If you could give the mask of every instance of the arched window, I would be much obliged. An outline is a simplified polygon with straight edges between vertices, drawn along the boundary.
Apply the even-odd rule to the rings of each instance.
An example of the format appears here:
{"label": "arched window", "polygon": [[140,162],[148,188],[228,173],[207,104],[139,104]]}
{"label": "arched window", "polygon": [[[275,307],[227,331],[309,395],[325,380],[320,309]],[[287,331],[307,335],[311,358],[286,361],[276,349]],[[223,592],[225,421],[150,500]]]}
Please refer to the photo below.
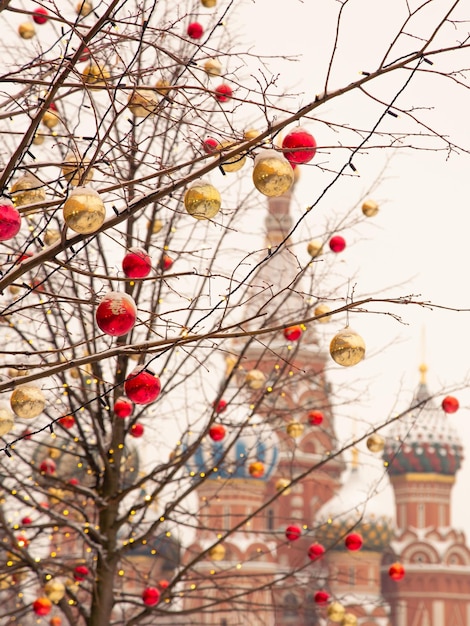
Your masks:
{"label": "arched window", "polygon": [[299,602],[297,598],[294,593],[288,593],[284,598],[283,606],[284,608],[283,613],[284,619],[291,619],[298,618],[299,612]]}

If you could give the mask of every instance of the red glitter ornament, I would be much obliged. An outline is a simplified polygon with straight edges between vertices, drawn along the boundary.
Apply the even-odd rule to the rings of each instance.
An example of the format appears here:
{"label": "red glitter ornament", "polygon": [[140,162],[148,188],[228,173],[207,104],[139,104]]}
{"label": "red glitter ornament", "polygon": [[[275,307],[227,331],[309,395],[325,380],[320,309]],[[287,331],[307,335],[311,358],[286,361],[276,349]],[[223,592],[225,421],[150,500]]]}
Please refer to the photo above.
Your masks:
{"label": "red glitter ornament", "polygon": [[233,95],[233,90],[227,83],[223,83],[216,87],[215,92],[216,98],[219,102],[223,103],[229,101]]}
{"label": "red glitter ornament", "polygon": [[215,424],[211,426],[209,430],[209,434],[210,438],[214,441],[220,441],[224,439],[226,432],[226,430],[224,426],[220,424]]}
{"label": "red glitter ornament", "polygon": [[218,400],[220,401],[215,401],[213,405],[214,409],[214,411],[218,414],[222,413],[226,410],[227,406],[227,402],[223,399]]}
{"label": "red glitter ornament", "polygon": [[52,602],[49,598],[45,597],[38,597],[33,603],[33,610],[36,615],[41,616],[46,616],[51,612],[52,608]]}
{"label": "red glitter ornament", "polygon": [[188,24],[187,30],[187,34],[190,38],[195,39],[200,39],[202,36],[204,31],[203,27],[200,23],[196,22],[195,22]]}
{"label": "red glitter ornament", "polygon": [[21,519],[22,526],[23,525],[30,525],[32,523],[32,519],[28,516],[26,516]]}
{"label": "red glitter ornament", "polygon": [[168,255],[164,254],[162,258],[161,264],[164,271],[165,271],[171,268],[174,262]]}
{"label": "red glitter ornament", "polygon": [[127,396],[130,400],[136,404],[148,404],[156,400],[160,394],[161,388],[160,379],[152,372],[142,366],[137,366],[127,377],[124,384],[124,389]]}
{"label": "red glitter ornament", "polygon": [[340,236],[334,236],[330,239],[329,244],[330,250],[336,253],[340,253],[344,250],[346,246],[346,242],[344,238]]}
{"label": "red glitter ornament", "polygon": [[131,436],[137,438],[141,437],[144,433],[144,426],[140,423],[134,423],[131,427],[129,432]]}
{"label": "red glitter ornament", "polygon": [[290,525],[286,527],[285,532],[286,539],[289,541],[294,541],[298,540],[301,536],[302,532],[301,528],[295,525]]}
{"label": "red glitter ornament", "polygon": [[299,127],[289,132],[283,140],[282,147],[284,150],[284,155],[291,163],[300,164],[309,162],[315,156],[317,144],[314,138],[309,132],[304,129]]}
{"label": "red glitter ornament", "polygon": [[363,544],[363,540],[360,534],[356,533],[349,533],[345,538],[344,542],[347,549],[351,551],[355,551],[360,550]]}
{"label": "red glitter ornament", "polygon": [[21,224],[21,217],[18,211],[8,199],[4,198],[0,200],[0,241],[4,241],[14,238],[19,231]]}
{"label": "red glitter ornament", "polygon": [[49,622],[49,626],[62,626],[62,621],[61,617],[57,616],[55,616],[51,618]]}
{"label": "red glitter ornament", "polygon": [[159,601],[160,597],[160,592],[157,588],[153,587],[149,587],[144,589],[142,593],[142,597],[143,603],[147,606],[152,606],[156,605]]}
{"label": "red glitter ornament", "polygon": [[79,485],[79,480],[76,478],[71,478],[68,482],[69,485],[74,486]]}
{"label": "red glitter ornament", "polygon": [[73,576],[76,581],[81,582],[85,580],[89,575],[90,573],[88,567],[84,565],[79,565],[75,567],[74,571]]}
{"label": "red glitter ornament", "polygon": [[394,562],[390,567],[388,572],[389,576],[392,580],[399,581],[403,579],[405,575],[405,570],[402,564],[398,562]]}
{"label": "red glitter ornament", "polygon": [[78,60],[80,61],[78,62],[84,62],[90,59],[90,51],[88,47],[85,47],[82,52]]}
{"label": "red glitter ornament", "polygon": [[297,341],[301,336],[303,331],[300,325],[295,325],[284,329],[283,334],[284,332],[284,337],[289,341]]}
{"label": "red glitter ornament", "polygon": [[58,423],[63,427],[67,429],[68,429],[72,428],[75,424],[75,419],[73,415],[68,415],[61,417],[58,421]]}
{"label": "red glitter ornament", "polygon": [[314,595],[314,600],[316,604],[323,605],[327,603],[330,597],[329,593],[323,590],[318,590]]}
{"label": "red glitter ornament", "polygon": [[133,404],[130,400],[123,396],[119,396],[115,402],[113,407],[113,411],[116,416],[121,419],[125,419],[131,415],[133,411]]}
{"label": "red glitter ornament", "polygon": [[46,9],[42,7],[37,7],[34,11],[32,18],[35,23],[39,25],[41,25],[45,24],[48,20],[48,13]]}
{"label": "red glitter ornament", "polygon": [[203,143],[203,147],[204,151],[208,154],[210,154],[217,150],[219,146],[219,142],[215,139],[211,137],[207,137],[204,141]]}
{"label": "red glitter ornament", "polygon": [[314,543],[312,544],[311,544],[308,550],[308,556],[310,560],[314,561],[321,558],[324,554],[325,550],[324,546],[318,543]]}
{"label": "red glitter ornament", "polygon": [[166,590],[169,586],[170,584],[168,580],[162,579],[163,580],[159,580],[157,584],[160,589],[162,590]]}
{"label": "red glitter ornament", "polygon": [[459,403],[458,399],[452,396],[446,396],[442,401],[442,408],[446,413],[451,414],[456,412],[459,408]]}
{"label": "red glitter ornament", "polygon": [[95,315],[96,322],[99,328],[105,333],[111,336],[122,336],[127,334],[135,325],[137,314],[137,309],[134,301],[132,297],[125,293],[115,292],[109,292],[101,301],[96,310]]}
{"label": "red glitter ornament", "polygon": [[308,413],[308,420],[310,425],[316,426],[321,425],[324,419],[324,415],[321,411],[315,410],[313,410]]}
{"label": "red glitter ornament", "polygon": [[55,474],[56,470],[56,464],[53,459],[49,458],[46,458],[41,462],[40,467],[40,471],[45,474],[47,475],[51,475]]}
{"label": "red glitter ornament", "polygon": [[152,267],[151,258],[143,249],[137,248],[131,248],[124,257],[122,263],[122,268],[126,277],[134,279],[145,278],[150,274]]}

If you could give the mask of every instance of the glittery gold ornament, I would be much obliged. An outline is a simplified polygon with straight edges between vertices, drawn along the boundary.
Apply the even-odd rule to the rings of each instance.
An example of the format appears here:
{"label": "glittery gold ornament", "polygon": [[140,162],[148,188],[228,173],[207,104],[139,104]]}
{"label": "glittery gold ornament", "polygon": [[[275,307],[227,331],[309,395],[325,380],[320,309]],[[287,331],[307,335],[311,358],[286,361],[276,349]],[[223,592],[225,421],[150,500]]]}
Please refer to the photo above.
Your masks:
{"label": "glittery gold ornament", "polygon": [[68,183],[74,186],[81,185],[85,185],[92,180],[95,171],[89,167],[90,159],[81,157],[81,155],[74,151],[69,151],[66,156],[62,168],[62,173]]}
{"label": "glittery gold ornament", "polygon": [[26,39],[30,39],[34,37],[36,33],[33,23],[29,22],[23,22],[25,23],[21,23],[18,27],[18,32],[21,38]]}
{"label": "glittery gold ornament", "polygon": [[51,110],[47,110],[43,115],[41,121],[43,125],[50,129],[52,129],[60,123],[60,119],[57,113]]}
{"label": "glittery gold ornament", "polygon": [[37,177],[28,172],[19,178],[12,186],[10,191],[13,202],[17,207],[45,201],[46,196],[44,187]]}
{"label": "glittery gold ornament", "polygon": [[324,304],[319,304],[314,310],[314,314],[315,316],[319,316],[323,315],[325,317],[319,317],[318,322],[321,323],[327,323],[331,321],[331,316],[325,314],[330,313],[331,309],[328,305]]}
{"label": "glittery gold ornament", "polygon": [[300,437],[303,434],[304,428],[303,424],[297,421],[290,421],[286,426],[286,431],[288,435],[294,438]]}
{"label": "glittery gold ornament", "polygon": [[262,150],[256,157],[252,175],[254,184],[258,191],[269,197],[277,197],[287,192],[292,186],[294,182],[294,171],[288,160],[280,153],[274,150]]}
{"label": "glittery gold ornament", "polygon": [[245,381],[250,388],[254,390],[261,389],[265,384],[266,378],[263,372],[257,369],[253,369],[248,372],[245,377]]}
{"label": "glittery gold ornament", "polygon": [[193,217],[200,220],[209,219],[213,218],[218,212],[221,206],[221,196],[217,189],[210,184],[204,181],[199,181],[187,189],[184,198],[184,204],[187,212]]}
{"label": "glittery gold ornament", "polygon": [[367,199],[362,205],[362,211],[364,215],[368,217],[372,217],[376,215],[377,214],[379,210],[379,206],[374,200],[370,199]]}
{"label": "glittery gold ornament", "polygon": [[361,336],[348,327],[347,327],[335,335],[331,341],[330,346],[330,354],[334,361],[340,365],[347,367],[355,365],[364,359],[365,353],[365,344]]}
{"label": "glittery gold ornament", "polygon": [[159,94],[166,97],[171,90],[171,84],[168,80],[164,79],[161,79],[157,81],[156,86],[156,90]]}
{"label": "glittery gold ornament", "polygon": [[380,452],[384,449],[385,441],[383,437],[376,433],[374,433],[368,437],[366,443],[367,447],[371,452],[376,453]]}
{"label": "glittery gold ornament", "polygon": [[45,584],[44,589],[46,595],[53,603],[57,604],[64,597],[66,590],[65,586],[63,582],[57,579],[51,579]]}
{"label": "glittery gold ornament", "polygon": [[13,368],[9,368],[7,373],[9,374],[7,375],[13,378],[25,376],[29,374],[29,370],[25,369]]}
{"label": "glittery gold ornament", "polygon": [[161,231],[163,227],[163,223],[161,220],[157,219],[153,222],[152,231],[152,235],[158,234]]}
{"label": "glittery gold ornament", "polygon": [[57,505],[63,502],[65,496],[65,492],[63,489],[51,487],[48,490],[48,495],[49,503],[52,505]]}
{"label": "glittery gold ornament", "polygon": [[244,139],[248,141],[250,141],[256,138],[260,135],[260,133],[257,129],[253,128],[249,128],[251,129],[246,129],[244,132]]}
{"label": "glittery gold ornament", "polygon": [[201,0],[201,3],[203,7],[208,8],[213,8],[215,5],[216,7],[217,0]]}
{"label": "glittery gold ornament", "polygon": [[93,5],[91,1],[89,0],[79,0],[79,1],[76,6],[76,13],[81,16],[84,17],[88,16],[93,10]]}
{"label": "glittery gold ornament", "polygon": [[12,393],[10,399],[10,404],[12,409],[16,416],[25,419],[31,419],[36,417],[41,414],[45,406],[45,398],[43,392],[37,387],[29,385],[22,385],[15,388]]}
{"label": "glittery gold ornament", "polygon": [[89,63],[91,64],[87,65],[83,71],[82,76],[85,83],[91,88],[102,87],[106,86],[107,81],[110,79],[110,72],[107,66],[103,64]]}
{"label": "glittery gold ornament", "polygon": [[347,612],[349,613],[345,613],[343,618],[341,621],[341,626],[357,626],[358,622],[357,618],[354,614]]}
{"label": "glittery gold ornament", "polygon": [[129,96],[128,103],[128,107],[134,116],[144,118],[156,112],[159,104],[158,97],[154,90],[140,88],[132,92]]}
{"label": "glittery gold ornament", "polygon": [[70,194],[63,206],[63,213],[64,219],[68,227],[80,234],[90,234],[97,231],[102,225],[105,219],[105,209],[103,201],[96,191],[88,187],[76,187]]}
{"label": "glittery gold ornament", "polygon": [[328,607],[327,612],[328,618],[333,622],[337,623],[341,622],[345,615],[345,609],[343,605],[336,601],[331,603]]}
{"label": "glittery gold ornament", "polygon": [[211,58],[206,61],[203,66],[206,73],[210,76],[220,76],[222,71],[222,65],[219,60],[215,58]]}
{"label": "glittery gold ornament", "polygon": [[291,489],[287,487],[291,484],[291,481],[287,479],[283,478],[279,478],[275,483],[275,487],[276,491],[281,492],[283,496],[288,495],[291,493]]}
{"label": "glittery gold ornament", "polygon": [[13,429],[14,425],[14,417],[12,413],[5,408],[0,408],[0,437],[2,437]]}
{"label": "glittery gold ornament", "polygon": [[311,241],[310,241],[307,247],[308,254],[313,258],[314,258],[322,254],[323,250],[323,245],[321,241],[316,239]]}
{"label": "glittery gold ornament", "polygon": [[36,133],[34,136],[33,140],[33,144],[36,145],[41,145],[44,143],[45,135],[40,133]]}
{"label": "glittery gold ornament", "polygon": [[60,240],[60,233],[58,230],[54,229],[47,229],[44,234],[44,243],[48,246],[53,244],[59,240]]}
{"label": "glittery gold ornament", "polygon": [[[221,168],[224,172],[228,173],[232,173],[237,171],[241,169],[244,165],[246,161],[246,155],[243,153],[239,153],[227,160],[223,160],[223,153],[221,158],[222,162]],[[233,143],[229,142],[222,142],[219,147],[221,149],[226,149],[226,151],[232,151],[236,147]]]}
{"label": "glittery gold ornament", "polygon": [[215,561],[220,561],[224,559],[226,552],[226,551],[224,546],[220,544],[217,544],[211,548],[208,553],[210,558]]}

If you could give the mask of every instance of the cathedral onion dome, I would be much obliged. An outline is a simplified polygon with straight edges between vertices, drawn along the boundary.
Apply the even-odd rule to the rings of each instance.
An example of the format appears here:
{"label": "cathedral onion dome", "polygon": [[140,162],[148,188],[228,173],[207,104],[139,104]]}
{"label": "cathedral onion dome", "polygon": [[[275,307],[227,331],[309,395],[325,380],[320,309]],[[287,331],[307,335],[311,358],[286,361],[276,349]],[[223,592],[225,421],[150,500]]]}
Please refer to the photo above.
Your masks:
{"label": "cathedral onion dome", "polygon": [[452,476],[456,474],[463,460],[463,450],[461,442],[446,413],[432,401],[423,376],[411,406],[416,408],[395,422],[384,449],[383,458],[387,465],[389,474],[393,476],[412,473],[433,473]]}
{"label": "cathedral onion dome", "polygon": [[203,474],[211,479],[230,478],[268,481],[276,470],[279,453],[279,441],[276,434],[269,425],[257,418],[248,419],[243,421],[226,424],[227,436],[221,441],[214,441],[207,436],[187,461],[186,465],[192,476],[199,476]]}
{"label": "cathedral onion dome", "polygon": [[315,529],[314,539],[324,545],[326,549],[341,550],[346,550],[344,540],[347,535],[352,532],[360,534],[363,541],[362,550],[381,552],[388,548],[393,538],[393,518],[384,515],[384,511],[392,510],[392,505],[384,502],[382,497],[385,493],[377,493],[376,487],[368,485],[368,478],[362,470],[356,466],[352,470],[348,478],[334,497],[322,506],[317,517],[318,525]]}

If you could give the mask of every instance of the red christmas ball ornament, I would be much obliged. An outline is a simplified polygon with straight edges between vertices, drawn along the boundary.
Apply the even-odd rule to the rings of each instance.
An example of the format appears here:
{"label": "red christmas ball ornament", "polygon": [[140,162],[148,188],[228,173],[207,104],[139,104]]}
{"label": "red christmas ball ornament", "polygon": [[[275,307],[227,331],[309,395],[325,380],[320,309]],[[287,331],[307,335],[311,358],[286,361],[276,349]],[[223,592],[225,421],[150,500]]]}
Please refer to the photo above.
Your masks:
{"label": "red christmas ball ornament", "polygon": [[302,533],[302,532],[301,528],[295,525],[290,525],[286,527],[285,532],[285,536],[288,541],[294,541],[300,538]]}
{"label": "red christmas ball ornament", "polygon": [[149,404],[157,399],[161,390],[161,385],[159,377],[149,370],[144,368],[143,366],[137,366],[127,377],[124,384],[124,389],[127,396],[130,400],[136,404]]}
{"label": "red christmas ball ornament", "polygon": [[45,24],[48,20],[48,13],[46,9],[42,7],[37,7],[34,11],[33,15],[32,16],[33,20],[36,24],[41,25]]}
{"label": "red christmas ball ornament", "polygon": [[321,425],[324,419],[324,415],[321,411],[315,410],[313,410],[308,413],[308,420],[310,425],[315,426]]}
{"label": "red christmas ball ornament", "polygon": [[62,620],[60,616],[55,616],[51,618],[49,622],[49,626],[62,626]]}
{"label": "red christmas ball ornament", "polygon": [[226,409],[227,407],[227,403],[228,402],[223,399],[219,399],[219,401],[215,401],[213,406],[214,410],[217,414],[223,413]]}
{"label": "red christmas ball ornament", "polygon": [[159,601],[160,597],[160,592],[157,588],[153,587],[148,587],[143,590],[142,594],[142,598],[143,602],[146,606],[152,606],[156,605]]}
{"label": "red christmas ball ornament", "polygon": [[196,22],[195,22],[188,24],[187,30],[187,34],[190,38],[195,39],[200,39],[202,36],[204,31],[203,27],[200,23]]}
{"label": "red christmas ball ornament", "polygon": [[452,396],[446,396],[442,401],[442,409],[443,409],[445,413],[451,414],[456,412],[459,408],[459,403],[458,399]]}
{"label": "red christmas ball ornament", "polygon": [[21,224],[21,215],[10,200],[3,198],[0,201],[0,241],[5,241],[13,238],[19,232]]}
{"label": "red christmas ball ornament", "polygon": [[25,535],[18,535],[16,538],[16,542],[18,547],[21,548],[27,548],[29,544],[29,540],[28,539]]}
{"label": "red christmas ball ornament", "polygon": [[311,544],[308,550],[308,556],[310,560],[314,561],[319,559],[324,555],[325,551],[325,550],[324,546],[318,543],[315,543]]}
{"label": "red christmas ball ornament", "polygon": [[215,94],[216,98],[219,102],[224,103],[230,100],[233,95],[233,91],[231,87],[225,83],[221,83],[215,90]]}
{"label": "red christmas ball ornament", "polygon": [[388,572],[389,576],[392,580],[399,581],[403,579],[405,575],[405,570],[402,564],[398,562],[394,562],[390,567]]}
{"label": "red christmas ball ornament", "polygon": [[215,139],[211,137],[207,137],[204,141],[203,143],[203,147],[204,151],[208,154],[210,154],[217,150],[219,146],[219,142]]}
{"label": "red christmas ball ornament", "polygon": [[260,461],[256,461],[254,462],[253,462],[249,465],[248,470],[250,474],[253,478],[260,478],[264,475],[265,471],[264,464]]}
{"label": "red christmas ball ornament", "polygon": [[133,411],[133,404],[130,400],[123,396],[119,396],[116,400],[113,407],[113,411],[116,416],[121,419],[125,419],[131,415]]}
{"label": "red christmas ball ornament", "polygon": [[44,616],[48,615],[51,611],[53,606],[52,602],[49,598],[45,597],[38,597],[33,603],[33,610],[36,615],[40,616]]}
{"label": "red christmas ball ornament", "polygon": [[360,550],[363,544],[363,540],[361,535],[357,533],[349,533],[345,538],[344,542],[347,549],[351,551],[355,551]]}
{"label": "red christmas ball ornament", "polygon": [[125,335],[134,327],[137,316],[137,310],[136,305],[132,297],[126,293],[114,292],[109,292],[101,301],[96,310],[95,315],[96,322],[99,328],[105,333],[111,336],[121,336]]}
{"label": "red christmas ball ornament", "polygon": [[28,525],[32,524],[32,520],[31,517],[27,516],[26,516],[21,519],[22,526],[23,525]]}
{"label": "red christmas ball ornament", "polygon": [[224,426],[220,424],[215,424],[211,426],[209,430],[209,434],[210,438],[214,441],[220,441],[224,439],[226,432],[226,430]]}
{"label": "red christmas ball ornament", "polygon": [[313,136],[303,128],[299,127],[289,132],[283,139],[282,146],[285,156],[291,163],[300,164],[309,162],[315,156],[317,144]]}
{"label": "red christmas ball ornament", "polygon": [[335,253],[339,253],[343,251],[344,250],[346,246],[346,242],[344,238],[340,236],[334,236],[330,239],[329,244],[329,246],[331,250]]}
{"label": "red christmas ball ornament", "polygon": [[68,480],[68,484],[72,486],[80,485],[79,484],[79,480],[76,478],[72,478]]}
{"label": "red christmas ball ornament", "polygon": [[296,325],[285,328],[283,332],[285,338],[289,341],[297,341],[301,336],[303,331],[300,325]]}
{"label": "red christmas ball ornament", "polygon": [[152,268],[152,264],[150,256],[146,252],[145,250],[138,248],[131,248],[124,257],[122,263],[122,268],[126,277],[133,279],[146,278],[150,273]]}
{"label": "red christmas ball ornament", "polygon": [[58,423],[63,427],[67,429],[68,429],[72,428],[75,424],[75,419],[73,415],[68,415],[61,417],[58,421]]}
{"label": "red christmas ball ornament", "polygon": [[132,425],[130,429],[130,435],[136,438],[137,438],[141,437],[144,433],[144,426],[140,423],[137,422]]}
{"label": "red christmas ball ornament", "polygon": [[40,471],[44,474],[48,475],[52,475],[55,474],[56,470],[56,464],[52,458],[46,458],[41,462],[40,467]]}
{"label": "red christmas ball ornament", "polygon": [[174,262],[168,255],[164,254],[162,258],[161,264],[164,271],[169,270],[172,266]]}
{"label": "red christmas ball ornament", "polygon": [[89,60],[90,56],[90,51],[88,47],[85,47],[82,51],[82,52],[78,60],[80,61],[78,62],[84,62]]}
{"label": "red christmas ball ornament", "polygon": [[163,591],[167,589],[168,588],[170,584],[168,580],[162,579],[163,580],[159,580],[157,584],[159,589],[163,590]]}
{"label": "red christmas ball ornament", "polygon": [[327,603],[329,601],[330,595],[329,593],[323,590],[318,590],[314,595],[314,600],[316,604],[323,605]]}
{"label": "red christmas ball ornament", "polygon": [[81,582],[85,580],[89,575],[90,573],[88,567],[84,565],[79,565],[74,568],[73,578],[78,582]]}

